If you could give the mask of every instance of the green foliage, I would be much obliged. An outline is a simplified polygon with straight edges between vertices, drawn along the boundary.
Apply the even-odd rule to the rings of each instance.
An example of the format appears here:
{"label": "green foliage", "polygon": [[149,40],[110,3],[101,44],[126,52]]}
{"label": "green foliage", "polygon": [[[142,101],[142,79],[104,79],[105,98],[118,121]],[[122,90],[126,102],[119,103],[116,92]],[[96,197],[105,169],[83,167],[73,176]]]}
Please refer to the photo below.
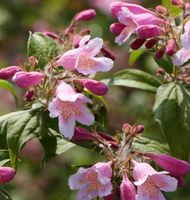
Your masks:
{"label": "green foliage", "polygon": [[4,190],[0,189],[0,200],[12,200],[11,196]]}
{"label": "green foliage", "polygon": [[140,89],[151,92],[156,92],[158,87],[161,85],[161,81],[154,76],[140,70],[134,69],[127,69],[116,73],[112,79],[108,80],[104,80],[105,83],[106,81],[108,85],[111,86],[115,85],[120,86],[130,87]]}
{"label": "green foliage", "polygon": [[162,59],[155,59],[155,61],[158,65],[160,67],[164,69],[167,73],[171,74],[173,70],[173,65],[172,61],[170,57],[165,57],[167,56],[163,57]]}
{"label": "green foliage", "polygon": [[162,5],[168,8],[170,14],[175,17],[179,15],[182,11],[182,9],[178,7],[173,5],[171,2],[171,0],[162,0]]}
{"label": "green foliage", "polygon": [[43,69],[48,62],[49,62],[58,55],[61,49],[61,48],[57,41],[47,36],[42,33],[37,33],[39,32],[31,33],[30,31],[27,48],[28,50],[28,56],[33,56],[37,58],[38,60],[38,66]]}
{"label": "green foliage", "polygon": [[129,62],[131,65],[135,63],[144,52],[144,50],[140,49],[136,50],[131,51],[129,59]]}
{"label": "green foliage", "polygon": [[190,151],[190,147],[189,143],[190,139],[190,125],[189,121],[190,117],[190,92],[183,86],[176,83],[172,82],[159,87],[156,96],[156,101],[154,106],[155,118],[159,123],[166,139],[170,147],[171,153],[175,156],[182,159],[187,160],[188,158],[188,154]]}

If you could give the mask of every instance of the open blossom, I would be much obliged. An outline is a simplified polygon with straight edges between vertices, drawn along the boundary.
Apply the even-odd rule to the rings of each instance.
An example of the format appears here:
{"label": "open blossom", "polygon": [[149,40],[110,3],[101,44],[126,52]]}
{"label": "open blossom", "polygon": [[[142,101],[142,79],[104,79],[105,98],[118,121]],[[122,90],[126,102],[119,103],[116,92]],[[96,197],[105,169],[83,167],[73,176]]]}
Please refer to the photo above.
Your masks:
{"label": "open blossom", "polygon": [[106,163],[100,162],[87,169],[83,168],[79,168],[78,172],[70,177],[69,180],[69,185],[72,190],[80,190],[77,196],[77,200],[91,200],[97,197],[102,197],[107,196],[112,193],[112,188],[111,179],[112,173],[111,162]]}
{"label": "open blossom", "polygon": [[15,73],[19,72],[20,70],[21,72],[21,68],[17,66],[11,66],[4,68],[0,69],[0,79],[8,80],[9,79],[13,77]]}
{"label": "open blossom", "polygon": [[36,85],[40,83],[44,77],[44,74],[40,72],[31,72],[19,71],[21,72],[17,72],[13,77],[13,80],[19,87],[24,88],[28,88]]}
{"label": "open blossom", "polygon": [[[130,36],[134,33],[136,33],[139,39],[146,39],[158,36],[163,34],[165,32],[162,28],[164,24],[164,20],[160,18],[153,12],[138,5],[134,4],[119,2],[115,2],[111,4],[111,9],[112,15],[118,19],[120,24],[114,25],[116,26],[111,26],[111,30],[114,34],[115,33],[117,32],[117,36],[115,42],[119,44],[120,45],[128,40]],[[119,31],[114,30],[118,27]]]}
{"label": "open blossom", "polygon": [[172,192],[176,190],[177,188],[177,180],[174,178],[168,175],[167,176],[168,172],[164,171],[160,172],[155,171],[149,164],[145,163],[139,163],[135,161],[132,161],[133,165],[134,165],[133,172],[133,176],[135,181],[134,183],[137,187],[137,200],[165,200],[165,198],[161,192],[162,191],[168,192]]}
{"label": "open blossom", "polygon": [[0,184],[8,182],[14,178],[15,174],[15,170],[13,168],[9,167],[0,167]]}
{"label": "open blossom", "polygon": [[66,52],[56,61],[55,65],[58,66],[62,66],[68,70],[76,70],[80,73],[84,74],[85,75],[92,74],[96,74],[96,72],[101,71],[109,71],[113,66],[113,62],[110,58],[104,57],[96,57],[100,52],[103,46],[103,40],[100,38],[95,38],[91,40],[89,34],[88,36],[84,36],[80,41],[79,46],[78,48],[70,50]]}
{"label": "open blossom", "polygon": [[50,117],[53,118],[58,117],[59,119],[59,129],[62,134],[67,138],[70,139],[73,137],[76,121],[80,122],[82,124],[87,125],[91,125],[94,121],[94,117],[92,113],[90,111],[85,105],[85,103],[91,103],[91,101],[81,93],[76,93],[73,88],[69,85],[63,82],[57,87],[56,94],[56,96],[49,105],[48,109],[50,112]]}

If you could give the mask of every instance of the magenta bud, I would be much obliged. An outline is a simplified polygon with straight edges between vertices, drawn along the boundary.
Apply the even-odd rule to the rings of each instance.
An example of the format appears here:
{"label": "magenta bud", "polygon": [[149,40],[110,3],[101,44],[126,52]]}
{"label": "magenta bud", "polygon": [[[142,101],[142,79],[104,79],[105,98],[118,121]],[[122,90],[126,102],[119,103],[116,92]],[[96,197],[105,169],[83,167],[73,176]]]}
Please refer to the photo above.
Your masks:
{"label": "magenta bud", "polygon": [[158,13],[163,15],[167,15],[168,13],[168,11],[166,7],[159,5],[157,6],[155,7],[157,8],[155,8]]}
{"label": "magenta bud", "polygon": [[166,53],[168,56],[172,56],[177,52],[177,48],[176,43],[174,39],[170,39],[172,40],[169,40],[167,45],[166,48]]}
{"label": "magenta bud", "polygon": [[138,38],[136,39],[132,42],[130,46],[132,48],[130,49],[137,50],[138,49],[145,43],[146,39],[142,39]]}
{"label": "magenta bud", "polygon": [[123,177],[122,182],[120,186],[120,196],[121,200],[136,200],[136,192],[134,184],[128,179],[127,174],[123,174]]}
{"label": "magenta bud", "polygon": [[38,84],[41,82],[44,76],[44,74],[40,72],[29,72],[21,71],[23,72],[18,72],[14,75],[13,80],[19,87],[24,88],[29,88]]}
{"label": "magenta bud", "polygon": [[165,48],[162,48],[158,50],[155,55],[155,58],[159,60],[160,59],[164,56],[165,50]]}
{"label": "magenta bud", "polygon": [[106,57],[111,58],[109,59],[115,60],[115,56],[113,52],[112,52],[104,45],[102,49],[101,50],[102,54]]}
{"label": "magenta bud", "polygon": [[135,134],[140,134],[144,132],[144,126],[142,125],[138,125],[134,127],[133,132]]}
{"label": "magenta bud", "polygon": [[113,34],[117,36],[118,35],[119,35],[126,26],[120,23],[113,23],[112,25],[111,23],[110,30]]}
{"label": "magenta bud", "polygon": [[35,93],[34,90],[30,90],[26,92],[24,96],[24,99],[29,102],[32,101],[33,101]]}
{"label": "magenta bud", "polygon": [[80,21],[88,21],[94,18],[95,18],[96,14],[96,11],[93,9],[88,9],[83,11],[82,11],[77,14],[75,18],[75,21],[79,22]]}
{"label": "magenta bud", "polygon": [[183,6],[183,0],[171,0],[171,3],[174,5],[179,6]]}
{"label": "magenta bud", "polygon": [[150,49],[154,47],[154,44],[155,46],[158,41],[158,39],[154,38],[149,40],[145,43],[145,47],[148,49]]}
{"label": "magenta bud", "polygon": [[109,195],[104,197],[104,200],[115,200],[115,196],[114,193],[113,193]]}
{"label": "magenta bud", "polygon": [[47,36],[53,38],[51,39],[55,39],[59,40],[60,38],[58,34],[57,36],[57,34],[53,32],[49,32],[45,31],[46,32],[42,32],[43,34]]}
{"label": "magenta bud", "polygon": [[9,182],[11,180],[14,178],[16,172],[14,171],[16,170],[10,167],[0,167],[0,184]]}
{"label": "magenta bud", "polygon": [[86,88],[93,93],[100,96],[107,94],[108,90],[108,86],[103,83],[102,82],[90,79],[81,79],[77,81],[80,83]]}
{"label": "magenta bud", "polygon": [[124,125],[123,123],[122,129],[124,133],[129,133],[131,130],[132,126],[130,124],[126,123]]}
{"label": "magenta bud", "polygon": [[87,130],[83,128],[77,127],[76,126],[74,133],[74,135],[72,139],[74,141],[90,140],[94,140],[95,139],[93,135],[94,134],[92,134]]}
{"label": "magenta bud", "polygon": [[80,36],[79,35],[75,35],[73,38],[73,44],[74,48],[78,48],[79,46],[80,40]]}
{"label": "magenta bud", "polygon": [[138,29],[137,27],[137,34],[140,39],[146,39],[162,35],[164,33],[162,29],[160,27],[153,25],[148,25],[144,26],[140,26]]}
{"label": "magenta bud", "polygon": [[0,71],[0,79],[7,80],[13,77],[15,73],[16,73],[22,70],[20,67],[16,66],[9,66],[11,67],[2,68]]}
{"label": "magenta bud", "polygon": [[154,161],[155,161],[157,165],[158,165],[165,170],[169,172],[173,175],[178,177],[182,176],[182,177],[186,175],[189,171],[190,173],[190,164],[187,162],[176,158],[169,155],[163,154],[157,154],[149,153],[145,153],[144,155],[150,158]]}

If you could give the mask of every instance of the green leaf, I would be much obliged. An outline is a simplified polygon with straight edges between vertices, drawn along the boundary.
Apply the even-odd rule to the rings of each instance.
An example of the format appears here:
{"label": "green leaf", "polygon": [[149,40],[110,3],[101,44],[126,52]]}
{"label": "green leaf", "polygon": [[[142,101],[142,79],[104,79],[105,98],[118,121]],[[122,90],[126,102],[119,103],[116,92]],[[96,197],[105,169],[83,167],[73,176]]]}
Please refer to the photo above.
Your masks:
{"label": "green leaf", "polygon": [[172,154],[177,157],[186,160],[188,159],[188,155],[190,151],[190,147],[189,143],[190,139],[190,121],[189,123],[190,115],[190,92],[183,86],[173,82],[160,86],[156,95],[156,101],[153,109],[155,113],[155,118],[159,123],[163,133],[169,145]]}
{"label": "green leaf", "polygon": [[122,86],[135,88],[140,89],[151,92],[156,92],[158,87],[161,85],[161,81],[154,76],[140,70],[134,69],[125,69],[127,70],[123,70],[115,74],[113,78],[108,80],[108,79],[103,81],[108,84],[110,86],[116,85],[117,86]]}
{"label": "green leaf", "polygon": [[47,36],[42,33],[37,32],[33,33],[30,32],[27,48],[28,50],[28,56],[35,56],[38,60],[38,66],[43,69],[47,63],[48,63],[59,54],[61,48],[57,41]]}
{"label": "green leaf", "polygon": [[8,192],[2,189],[0,189],[0,200],[12,200],[12,199]]}
{"label": "green leaf", "polygon": [[167,56],[163,57],[162,59],[155,59],[157,58],[154,59],[155,61],[158,65],[160,67],[164,69],[165,69],[166,72],[170,74],[172,73],[173,69],[173,65],[172,61],[170,57],[165,57]]}
{"label": "green leaf", "polygon": [[15,99],[16,104],[17,102],[17,96],[15,91],[13,87],[9,82],[4,80],[0,80],[0,88],[2,88],[9,91],[14,97]]}
{"label": "green leaf", "polygon": [[144,52],[142,49],[137,49],[139,50],[135,50],[131,51],[129,59],[129,62],[131,65],[135,63]]}
{"label": "green leaf", "polygon": [[169,12],[169,14],[175,17],[179,15],[181,12],[182,14],[182,8],[180,8],[176,6],[174,6],[171,2],[171,0],[162,0],[162,5],[168,8]]}

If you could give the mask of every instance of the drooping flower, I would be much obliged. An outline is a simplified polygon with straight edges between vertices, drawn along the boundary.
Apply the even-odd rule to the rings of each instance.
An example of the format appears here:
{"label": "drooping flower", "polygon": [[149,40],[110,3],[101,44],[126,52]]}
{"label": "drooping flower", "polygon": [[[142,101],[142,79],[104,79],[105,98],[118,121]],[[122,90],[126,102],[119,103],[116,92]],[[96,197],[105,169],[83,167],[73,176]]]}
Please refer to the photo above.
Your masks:
{"label": "drooping flower", "polygon": [[77,200],[91,200],[97,197],[102,197],[107,196],[112,193],[112,188],[111,179],[112,173],[111,162],[106,163],[100,162],[87,169],[83,168],[79,168],[78,172],[70,177],[68,183],[69,181],[69,185],[72,190],[80,190],[77,196]]}
{"label": "drooping flower", "polygon": [[50,103],[48,107],[48,109],[50,112],[50,117],[53,118],[59,117],[59,129],[62,134],[67,138],[70,139],[73,137],[76,121],[80,122],[81,124],[90,125],[94,122],[94,117],[92,113],[90,111],[85,105],[85,103],[91,103],[91,101],[81,93],[76,93],[73,88],[69,85],[63,82],[57,87],[55,98]]}
{"label": "drooping flower", "polygon": [[168,192],[172,192],[176,190],[177,188],[177,180],[167,174],[170,173],[166,171],[158,172],[152,168],[149,164],[145,163],[139,163],[135,161],[132,161],[133,165],[134,165],[133,172],[133,176],[135,181],[134,183],[137,187],[137,200],[165,200],[165,198],[161,192],[162,191]]}
{"label": "drooping flower", "polygon": [[15,174],[15,170],[13,168],[9,167],[0,167],[0,184],[8,182],[14,178]]}
{"label": "drooping flower", "polygon": [[[164,20],[159,17],[153,12],[138,5],[134,4],[119,2],[115,2],[111,4],[111,9],[112,15],[118,19],[120,24],[115,25],[115,27],[112,26],[111,30],[113,30],[119,34],[116,38],[115,42],[119,44],[120,45],[127,41],[132,34],[135,33],[137,34],[138,38],[142,39],[146,39],[161,35],[165,32],[162,28],[164,24]],[[118,31],[115,31],[116,27],[118,27]],[[124,29],[122,25],[126,26],[124,27]]]}
{"label": "drooping flower", "polygon": [[12,78],[15,74],[16,73],[22,70],[21,69],[21,68],[17,66],[11,66],[9,67],[8,67],[0,69],[0,79],[8,80],[8,79]]}
{"label": "drooping flower", "polygon": [[123,174],[123,177],[122,182],[120,186],[120,196],[121,200],[136,200],[136,192],[134,184],[128,179],[127,174]]}
{"label": "drooping flower", "polygon": [[84,37],[80,40],[79,47],[75,49],[70,50],[64,53],[55,63],[56,66],[62,66],[68,70],[76,70],[80,73],[84,74],[85,75],[92,74],[96,74],[96,72],[101,71],[109,71],[113,66],[113,62],[110,58],[104,57],[96,57],[100,52],[100,51],[103,46],[103,40],[100,38],[95,38],[91,40],[89,35]]}
{"label": "drooping flower", "polygon": [[41,82],[44,77],[44,74],[40,72],[31,72],[19,71],[21,72],[17,72],[13,77],[13,80],[19,87],[24,88],[29,88],[33,86],[37,85]]}

